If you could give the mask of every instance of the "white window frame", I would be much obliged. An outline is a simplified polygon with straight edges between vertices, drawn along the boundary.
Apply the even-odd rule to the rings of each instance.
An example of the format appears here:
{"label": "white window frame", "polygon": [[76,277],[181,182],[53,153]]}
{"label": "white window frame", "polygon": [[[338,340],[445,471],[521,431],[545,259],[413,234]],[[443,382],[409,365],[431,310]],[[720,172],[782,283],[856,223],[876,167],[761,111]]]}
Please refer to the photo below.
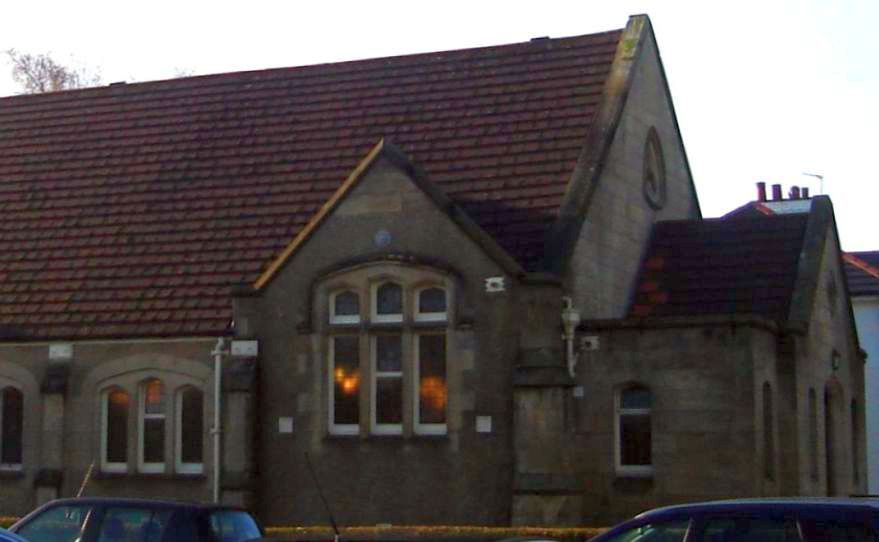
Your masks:
{"label": "white window frame", "polygon": [[399,380],[401,388],[401,400],[405,405],[405,398],[406,394],[404,376],[405,361],[407,358],[405,334],[401,332],[393,336],[398,336],[401,342],[401,371],[378,371],[377,362],[377,339],[381,334],[369,334],[371,374],[370,391],[370,428],[372,433],[378,435],[402,435],[404,419],[398,424],[377,423],[377,398],[378,380],[395,378]]}
{"label": "white window frame", "polygon": [[158,380],[163,385],[163,393],[166,388],[165,382],[158,378],[149,378],[141,382],[139,387],[138,430],[138,468],[139,472],[150,474],[161,473],[165,473],[166,462],[146,462],[144,458],[145,432],[145,421],[148,419],[162,419],[164,436],[163,441],[163,459],[165,456],[165,450],[167,446],[168,427],[167,404],[167,393],[165,393],[163,409],[163,414],[146,414],[145,410],[146,404],[146,390],[148,383],[154,380]]}
{"label": "white window frame", "polygon": [[[4,396],[7,389],[14,389],[19,392],[22,398],[22,418],[24,418],[24,394],[22,389],[16,386],[8,385],[0,387],[0,439],[6,438],[2,433],[3,421],[5,416],[4,407],[5,400]],[[21,462],[17,463],[0,463],[0,471],[11,471],[15,472],[23,470],[23,466]],[[24,424],[22,419],[21,435],[19,436],[22,440],[21,444],[22,448],[22,460],[23,462],[24,448]]]}
{"label": "white window frame", "polygon": [[124,473],[128,472],[128,438],[131,438],[126,430],[126,462],[112,462],[108,461],[107,457],[109,409],[108,407],[110,394],[117,391],[121,391],[127,394],[129,399],[129,406],[126,418],[126,426],[128,426],[128,421],[131,414],[131,393],[126,389],[119,386],[112,386],[103,390],[101,396],[101,430],[100,434],[101,440],[100,445],[101,471],[111,473]]}
{"label": "white window frame", "polygon": [[650,477],[654,474],[653,453],[651,449],[651,465],[632,465],[622,464],[622,440],[621,421],[624,416],[647,416],[651,426],[651,446],[653,439],[653,419],[652,408],[622,408],[622,402],[623,394],[629,390],[643,389],[650,393],[652,406],[653,394],[651,389],[642,385],[633,385],[617,390],[615,395],[614,438],[615,470],[618,475],[630,477]]}
{"label": "white window frame", "polygon": [[[421,435],[445,435],[448,431],[448,336],[446,328],[440,332],[434,332],[414,333],[413,356],[414,363],[412,388],[413,390],[413,412],[414,433]],[[426,335],[429,336],[440,336],[444,337],[446,357],[444,361],[445,370],[444,381],[447,392],[447,401],[445,411],[446,419],[446,423],[439,424],[431,423],[420,423],[420,361],[420,343],[421,337]]]}
{"label": "white window frame", "polygon": [[[204,416],[205,398],[204,391],[194,386],[189,385],[185,385],[177,389],[175,395],[174,408],[175,434],[175,472],[183,474],[202,474],[204,471],[204,461],[205,445],[202,446],[202,462],[197,463],[183,462],[183,425],[182,421],[183,413],[183,396],[186,391],[191,390],[197,391],[201,393],[202,401],[202,409],[201,416],[203,429],[206,417]],[[200,436],[203,440],[204,435]]]}
{"label": "white window frame", "polygon": [[[405,289],[401,283],[394,280],[385,280],[372,284],[370,291],[371,321],[375,323],[403,323],[403,315],[406,305],[406,293]],[[378,289],[388,284],[392,284],[399,288],[401,293],[401,312],[390,314],[378,314]]]}
{"label": "white window frame", "polygon": [[[448,308],[449,304],[448,293],[445,287],[437,285],[430,285],[415,290],[414,317],[415,322],[444,322],[448,321]],[[432,289],[438,289],[444,292],[446,304],[446,311],[440,312],[420,312],[420,297],[423,292]]]}
{"label": "white window frame", "polygon": [[[360,293],[355,289],[346,288],[333,292],[329,297],[329,323],[338,325],[353,324],[359,324],[361,320],[360,313],[359,313],[361,304]],[[335,313],[336,305],[336,299],[339,295],[350,292],[357,296],[358,302],[358,314],[354,315],[338,315]]]}
{"label": "white window frame", "polygon": [[[330,434],[343,436],[348,435],[358,435],[360,431],[359,423],[355,424],[337,424],[334,422],[335,418],[335,339],[341,337],[354,337],[357,341],[359,353],[360,349],[361,339],[360,334],[331,334],[328,338],[328,389],[329,409],[328,429]],[[360,372],[361,376],[360,386],[362,390],[362,369]],[[358,392],[358,402],[360,396]]]}

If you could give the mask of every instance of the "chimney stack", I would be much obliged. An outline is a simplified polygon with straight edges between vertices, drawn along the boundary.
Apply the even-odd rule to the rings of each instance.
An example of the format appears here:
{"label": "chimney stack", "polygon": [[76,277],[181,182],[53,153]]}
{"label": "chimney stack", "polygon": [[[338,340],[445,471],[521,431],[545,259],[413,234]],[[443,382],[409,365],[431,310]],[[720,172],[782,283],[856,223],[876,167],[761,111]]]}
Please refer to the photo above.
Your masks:
{"label": "chimney stack", "polygon": [[767,197],[766,192],[766,182],[756,182],[757,187],[758,201],[761,202],[765,202]]}
{"label": "chimney stack", "polygon": [[800,199],[800,188],[797,186],[792,186],[789,191],[789,199]]}
{"label": "chimney stack", "polygon": [[809,192],[809,188],[807,187],[802,187],[802,192],[801,192],[803,200],[804,199],[809,199],[810,197]]}
{"label": "chimney stack", "polygon": [[783,199],[782,194],[782,188],[781,184],[773,184],[771,188],[772,188],[772,197],[773,201],[780,201]]}

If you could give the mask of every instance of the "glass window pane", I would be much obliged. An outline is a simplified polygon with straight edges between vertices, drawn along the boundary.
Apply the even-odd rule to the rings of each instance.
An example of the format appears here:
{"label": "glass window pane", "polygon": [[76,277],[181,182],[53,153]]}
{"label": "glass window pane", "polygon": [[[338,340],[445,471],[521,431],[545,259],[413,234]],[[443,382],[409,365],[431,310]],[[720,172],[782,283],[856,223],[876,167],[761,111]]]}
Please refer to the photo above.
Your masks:
{"label": "glass window pane", "polygon": [[662,523],[642,525],[623,532],[609,539],[607,542],[679,542],[683,541],[687,532],[689,525],[689,520],[679,520]]}
{"label": "glass window pane", "polygon": [[377,314],[381,315],[396,314],[402,314],[402,289],[399,285],[391,283],[387,283],[380,286],[377,290],[377,301],[376,305],[377,309]]}
{"label": "glass window pane", "polygon": [[334,314],[337,316],[355,316],[359,315],[359,299],[356,293],[351,291],[345,291],[336,295],[334,299]]}
{"label": "glass window pane", "polygon": [[651,395],[648,389],[642,388],[632,388],[623,391],[621,397],[621,408],[626,409],[649,409],[651,406]]}
{"label": "glass window pane", "polygon": [[88,505],[71,505],[67,506],[58,506],[50,508],[30,520],[18,530],[17,534],[31,541],[67,542],[72,542],[79,538],[83,526],[90,515],[91,509]]}
{"label": "glass window pane", "polygon": [[98,542],[158,542],[172,512],[168,510],[145,508],[110,508],[105,511],[98,536]]}
{"label": "glass window pane", "polygon": [[8,387],[3,390],[2,399],[2,427],[0,427],[0,447],[0,463],[7,464],[20,464],[22,460],[23,405],[23,395],[19,389]]}
{"label": "glass window pane", "polygon": [[376,378],[376,422],[379,424],[398,424],[402,423],[402,378],[398,377]]}
{"label": "glass window pane", "polygon": [[164,459],[165,425],[165,420],[161,418],[156,419],[152,418],[145,418],[143,425],[143,461],[146,463],[162,463]]}
{"label": "glass window pane", "polygon": [[402,343],[400,335],[378,335],[375,340],[376,342],[376,370],[379,372],[400,372],[402,369]]}
{"label": "glass window pane", "polygon": [[164,414],[165,410],[164,401],[164,386],[160,380],[155,379],[147,382],[144,388],[145,393],[144,408],[145,414]]}
{"label": "glass window pane", "polygon": [[447,389],[446,384],[446,350],[445,335],[421,335],[418,340],[419,346],[419,423],[441,424],[446,422]]}
{"label": "glass window pane", "polygon": [[798,530],[795,521],[778,518],[734,517],[710,519],[705,525],[702,539],[709,541],[717,540],[724,541],[733,541],[782,542],[799,540]]}
{"label": "glass window pane", "polygon": [[202,463],[203,459],[203,394],[200,390],[193,388],[187,388],[182,392],[180,417],[181,423],[181,456],[180,460],[184,463]]}
{"label": "glass window pane", "polygon": [[333,337],[334,345],[333,350],[334,354],[333,367],[334,394],[333,401],[334,413],[333,424],[357,424],[359,420],[359,339],[355,336]]}
{"label": "glass window pane", "polygon": [[127,459],[127,433],[129,402],[129,395],[123,390],[113,390],[107,396],[106,460],[111,463],[125,463]]}
{"label": "glass window pane", "polygon": [[446,312],[446,299],[445,290],[438,288],[429,288],[420,292],[419,299],[419,306],[418,311],[421,313],[442,313]]}
{"label": "glass window pane", "polygon": [[650,416],[646,415],[620,415],[620,448],[622,465],[651,465],[651,439]]}
{"label": "glass window pane", "polygon": [[214,535],[214,539],[218,542],[244,542],[250,540],[261,538],[263,536],[256,522],[247,512],[239,511],[223,511],[211,513],[210,525]]}

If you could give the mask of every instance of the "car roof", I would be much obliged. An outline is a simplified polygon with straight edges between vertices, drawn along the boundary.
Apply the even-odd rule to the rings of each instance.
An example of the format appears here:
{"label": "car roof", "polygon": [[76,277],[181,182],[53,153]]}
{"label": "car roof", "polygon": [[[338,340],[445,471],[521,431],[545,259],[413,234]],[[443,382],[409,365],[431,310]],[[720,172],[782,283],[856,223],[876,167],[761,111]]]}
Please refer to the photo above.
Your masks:
{"label": "car roof", "polygon": [[825,511],[835,508],[841,508],[879,511],[879,499],[874,498],[808,497],[797,497],[795,498],[763,498],[733,499],[674,505],[655,509],[639,514],[635,519],[655,519],[668,516],[677,516],[685,514],[740,512],[770,510],[781,512],[809,511],[818,512]]}

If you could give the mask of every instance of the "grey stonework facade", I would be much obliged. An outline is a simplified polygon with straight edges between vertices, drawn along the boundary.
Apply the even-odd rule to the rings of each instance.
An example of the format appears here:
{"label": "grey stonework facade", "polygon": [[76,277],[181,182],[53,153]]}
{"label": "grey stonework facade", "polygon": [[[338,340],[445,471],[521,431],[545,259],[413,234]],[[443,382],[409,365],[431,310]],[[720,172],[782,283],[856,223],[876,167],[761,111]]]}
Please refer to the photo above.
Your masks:
{"label": "grey stonework facade", "polygon": [[[829,200],[815,201],[794,280],[790,317],[783,321],[756,315],[641,317],[633,313],[633,301],[656,223],[669,220],[700,222],[701,213],[649,19],[633,16],[620,39],[593,128],[573,172],[539,266],[528,270],[420,169],[406,152],[382,140],[254,282],[231,289],[234,325],[223,338],[258,343],[258,352],[231,350],[223,356],[220,466],[214,464],[214,333],[171,339],[137,337],[88,341],[7,341],[0,345],[0,385],[22,391],[22,452],[19,464],[0,467],[0,515],[18,515],[51,498],[75,495],[86,480],[85,494],[210,500],[219,466],[221,500],[252,507],[268,525],[324,524],[327,519],[309,468],[310,461],[340,524],[604,525],[656,505],[721,497],[862,493],[865,489],[863,361],[854,330]],[[568,358],[561,320],[567,298],[582,317]],[[147,454],[144,438],[161,444]],[[393,397],[397,406],[385,412],[385,397]]]}

